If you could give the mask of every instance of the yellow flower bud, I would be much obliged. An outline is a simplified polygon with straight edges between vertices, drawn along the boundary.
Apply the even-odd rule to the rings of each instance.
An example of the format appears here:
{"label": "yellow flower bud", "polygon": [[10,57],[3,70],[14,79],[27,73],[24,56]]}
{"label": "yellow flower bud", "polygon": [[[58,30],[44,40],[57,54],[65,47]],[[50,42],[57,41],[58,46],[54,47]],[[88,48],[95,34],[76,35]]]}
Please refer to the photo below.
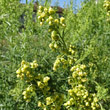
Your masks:
{"label": "yellow flower bud", "polygon": [[18,73],[17,78],[20,78],[20,75]]}
{"label": "yellow flower bud", "polygon": [[58,40],[59,38],[56,31],[52,31],[51,36],[52,40]]}
{"label": "yellow flower bud", "polygon": [[48,19],[50,20],[48,21],[50,21],[54,20],[53,19],[52,15],[51,17],[50,15]]}
{"label": "yellow flower bud", "polygon": [[89,97],[88,100],[89,101],[93,100]]}
{"label": "yellow flower bud", "polygon": [[31,100],[32,99],[27,99],[26,102],[30,102]]}
{"label": "yellow flower bud", "polygon": [[82,82],[86,82],[87,80],[87,78],[82,78],[81,80]]}
{"label": "yellow flower bud", "polygon": [[26,90],[27,92],[31,91],[31,88],[29,86]]}
{"label": "yellow flower bud", "polygon": [[40,26],[44,25],[43,24],[43,22],[40,22]]}
{"label": "yellow flower bud", "polygon": [[42,19],[41,16],[38,16],[38,19],[41,20]]}
{"label": "yellow flower bud", "polygon": [[38,107],[41,107],[42,105],[42,104],[39,100],[38,102]]}
{"label": "yellow flower bud", "polygon": [[24,59],[21,63],[21,65],[25,64],[25,63]]}
{"label": "yellow flower bud", "polygon": [[25,64],[24,64],[23,68],[26,70],[29,66]]}
{"label": "yellow flower bud", "polygon": [[54,23],[59,24],[59,20],[57,18],[56,20],[55,18]]}
{"label": "yellow flower bud", "polygon": [[51,26],[52,25],[52,21],[49,21],[49,25]]}
{"label": "yellow flower bud", "polygon": [[96,97],[94,97],[94,102],[98,102],[98,98]]}
{"label": "yellow flower bud", "polygon": [[58,46],[55,42],[54,47],[55,48],[56,48],[57,50]]}
{"label": "yellow flower bud", "polygon": [[53,70],[56,71],[58,69],[55,67],[53,67]]}
{"label": "yellow flower bud", "polygon": [[82,70],[81,72],[78,72],[78,74],[81,78],[83,75]]}
{"label": "yellow flower bud", "polygon": [[53,37],[57,35],[57,32],[56,31],[52,31],[51,36]]}
{"label": "yellow flower bud", "polygon": [[22,73],[21,72],[21,70],[19,69],[15,72],[18,74]]}
{"label": "yellow flower bud", "polygon": [[68,106],[68,104],[66,103],[64,103],[64,106]]}
{"label": "yellow flower bud", "polygon": [[65,28],[67,26],[64,24],[61,25]]}
{"label": "yellow flower bud", "polygon": [[74,92],[75,91],[71,89],[69,91],[68,89],[68,93],[71,95],[69,96],[72,96]]}
{"label": "yellow flower bud", "polygon": [[71,104],[71,102],[69,101],[67,101],[67,105],[70,106]]}
{"label": "yellow flower bud", "polygon": [[76,78],[77,76],[78,75],[73,72],[72,75],[73,78]]}
{"label": "yellow flower bud", "polygon": [[49,10],[49,14],[51,14],[55,13],[54,9],[50,7]]}
{"label": "yellow flower bud", "polygon": [[66,18],[62,17],[61,16],[60,21],[61,24],[64,23],[65,19]]}
{"label": "yellow flower bud", "polygon": [[89,102],[86,102],[85,105],[88,106],[89,106]]}
{"label": "yellow flower bud", "polygon": [[22,98],[27,99],[27,97],[25,96]]}
{"label": "yellow flower bud", "polygon": [[49,22],[49,18],[45,20],[47,21],[46,22],[48,23]]}
{"label": "yellow flower bud", "polygon": [[93,110],[96,110],[96,107],[92,107]]}
{"label": "yellow flower bud", "polygon": [[110,16],[110,13],[108,12],[107,11],[107,16]]}
{"label": "yellow flower bud", "polygon": [[43,11],[41,14],[41,18],[44,18],[46,15]]}
{"label": "yellow flower bud", "polygon": [[73,72],[76,68],[74,65],[73,67],[69,70]]}
{"label": "yellow flower bud", "polygon": [[43,7],[41,6],[39,6],[39,10],[42,10]]}
{"label": "yellow flower bud", "polygon": [[85,99],[88,97],[85,95],[82,97]]}
{"label": "yellow flower bud", "polygon": [[72,97],[70,100],[71,105],[75,104],[74,103],[74,99]]}
{"label": "yellow flower bud", "polygon": [[23,68],[21,68],[22,73],[26,72],[25,71],[25,69]]}
{"label": "yellow flower bud", "polygon": [[26,91],[22,91],[24,92],[22,94],[26,96]]}
{"label": "yellow flower bud", "polygon": [[43,22],[46,20],[42,19],[42,23]]}
{"label": "yellow flower bud", "polygon": [[40,82],[42,81],[39,81],[37,83],[39,87],[42,83]]}
{"label": "yellow flower bud", "polygon": [[84,70],[86,67],[85,65],[81,65],[80,68]]}
{"label": "yellow flower bud", "polygon": [[47,110],[46,106],[43,110]]}
{"label": "yellow flower bud", "polygon": [[40,10],[38,10],[38,15],[41,15],[42,11]]}
{"label": "yellow flower bud", "polygon": [[47,97],[46,100],[46,105],[50,105],[53,101],[52,101],[51,97]]}
{"label": "yellow flower bud", "polygon": [[48,32],[52,32],[52,29],[49,29]]}
{"label": "yellow flower bud", "polygon": [[43,82],[45,83],[49,81],[50,79],[50,77],[46,76],[45,78],[44,76]]}
{"label": "yellow flower bud", "polygon": [[46,14],[48,11],[48,10],[45,6],[44,11]]}
{"label": "yellow flower bud", "polygon": [[38,87],[42,89],[43,87],[44,89],[44,84],[42,83],[40,82],[42,81],[38,81],[37,83]]}
{"label": "yellow flower bud", "polygon": [[53,48],[53,43],[50,43],[49,46],[51,48]]}

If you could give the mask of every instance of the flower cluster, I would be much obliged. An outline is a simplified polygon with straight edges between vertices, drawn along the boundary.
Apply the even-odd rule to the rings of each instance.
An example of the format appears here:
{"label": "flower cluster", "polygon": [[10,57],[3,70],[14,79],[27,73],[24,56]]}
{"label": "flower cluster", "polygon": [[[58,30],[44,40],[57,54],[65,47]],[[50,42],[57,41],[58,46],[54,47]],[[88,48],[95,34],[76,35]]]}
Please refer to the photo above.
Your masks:
{"label": "flower cluster", "polygon": [[40,107],[44,110],[60,110],[61,109],[61,105],[62,105],[64,99],[64,95],[60,93],[55,92],[50,96],[46,97],[45,102],[46,103],[44,103],[40,101],[38,103],[38,107]]}
{"label": "flower cluster", "polygon": [[68,50],[68,54],[69,53],[67,57],[68,57],[68,59],[69,65],[73,65],[74,63],[77,59],[74,57],[77,52],[75,46],[71,45],[70,45]]}
{"label": "flower cluster", "polygon": [[110,1],[106,0],[104,1],[104,5],[103,5],[106,10],[110,13]]}
{"label": "flower cluster", "polygon": [[40,6],[39,5],[38,14],[38,18],[40,21],[40,25],[42,26],[44,22],[48,23],[49,27],[48,31],[52,33],[51,34],[52,43],[49,44],[49,47],[53,50],[58,49],[56,48],[60,47],[60,37],[61,37],[58,28],[59,30],[59,26],[60,27],[64,28],[66,26],[65,23],[65,18],[64,17],[58,18],[55,17],[56,11],[56,10],[50,7],[48,8]]}
{"label": "flower cluster", "polygon": [[55,62],[54,61],[53,70],[56,71],[62,64],[64,69],[66,67],[68,63],[67,59],[64,58],[64,56],[60,55],[58,56],[57,57],[57,58]]}
{"label": "flower cluster", "polygon": [[64,106],[69,109],[70,107],[74,105],[76,107],[78,107],[78,109],[86,110],[90,109],[88,110],[95,110],[99,109],[98,99],[95,93],[90,93],[88,89],[85,85],[85,84],[87,81],[87,74],[86,72],[82,72],[85,70],[86,66],[84,65],[79,64],[75,66],[73,66],[70,70],[72,73],[73,71],[72,76],[73,77],[69,77],[68,82],[71,86],[73,88],[68,90],[68,95],[69,93],[70,98],[65,104],[64,102]]}
{"label": "flower cluster", "polygon": [[79,84],[79,85],[76,86],[71,89],[68,90],[68,94],[69,94],[71,98],[69,99],[70,100],[65,103],[64,102],[64,106],[66,106],[68,108],[73,105],[75,105],[75,106],[83,109],[84,110],[89,110],[87,109],[92,110],[97,110],[99,107],[98,103],[98,99],[96,95],[96,94],[89,93],[88,91],[84,85]]}
{"label": "flower cluster", "polygon": [[54,72],[55,71],[60,67],[62,66],[64,69],[68,67],[68,66],[72,66],[76,60],[77,59],[73,56],[75,55],[76,51],[74,46],[70,45],[68,49],[68,50],[67,54],[63,55],[65,54],[61,55],[58,55],[56,60],[55,61],[53,67]]}
{"label": "flower cluster", "polygon": [[42,90],[42,91],[45,95],[47,91],[48,92],[50,89],[49,85],[48,87],[48,82],[50,79],[51,78],[47,76],[45,77],[41,77],[36,80],[35,80],[39,89]]}
{"label": "flower cluster", "polygon": [[26,89],[23,93],[23,98],[28,102],[30,101],[32,96],[34,96],[31,94],[35,93],[36,89],[38,93],[39,91],[44,94],[46,94],[50,89],[49,85],[48,87],[48,82],[50,79],[50,77],[42,75],[43,74],[38,74],[37,75],[36,70],[38,66],[37,61],[34,61],[30,63],[23,60],[21,63],[21,67],[16,71],[17,75],[17,77],[21,79],[21,80],[25,80],[25,81],[28,85],[30,84],[32,85],[27,88]]}
{"label": "flower cluster", "polygon": [[23,79],[21,80],[25,79],[27,82],[33,80],[35,76],[36,75],[34,70],[38,67],[37,61],[36,60],[30,63],[23,60],[21,63],[21,67],[16,71],[17,75],[17,77]]}
{"label": "flower cluster", "polygon": [[[47,17],[49,21],[49,24],[52,24],[51,20],[53,19],[52,15],[51,17],[48,16],[55,14],[55,10],[54,9],[50,7],[51,8],[42,7],[44,6],[39,6],[38,11],[38,18],[40,21],[40,25],[42,26],[45,21],[48,21],[46,19]],[[50,18],[48,18],[48,17],[49,17]]]}
{"label": "flower cluster", "polygon": [[82,83],[87,81],[87,76],[86,78],[87,74],[88,73],[82,71],[87,67],[84,65],[83,65],[78,64],[78,65],[72,67],[70,70],[72,73],[73,80],[74,78],[76,82],[77,80],[78,83]]}
{"label": "flower cluster", "polygon": [[[104,6],[103,4],[104,7],[107,11],[107,16],[110,17],[110,1],[106,0],[104,2]],[[109,21],[110,19],[106,19]]]}
{"label": "flower cluster", "polygon": [[24,90],[22,94],[24,99],[25,100],[27,101],[25,102],[30,102],[31,101],[31,97],[35,95],[35,93],[34,89],[35,89],[31,84],[29,87],[27,87],[25,91]]}

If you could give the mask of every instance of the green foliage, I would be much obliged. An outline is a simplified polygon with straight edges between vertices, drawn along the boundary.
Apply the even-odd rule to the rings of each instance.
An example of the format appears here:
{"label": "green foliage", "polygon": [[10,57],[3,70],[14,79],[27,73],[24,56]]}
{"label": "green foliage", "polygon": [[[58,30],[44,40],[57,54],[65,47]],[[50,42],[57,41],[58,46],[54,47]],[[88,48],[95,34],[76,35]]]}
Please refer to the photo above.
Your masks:
{"label": "green foliage", "polygon": [[[91,97],[92,102],[89,103],[91,105],[95,104],[91,104],[94,100],[98,108],[95,110],[109,110],[110,108],[110,50],[110,35],[109,10],[108,6],[109,2],[102,0],[98,1],[97,5],[93,0],[85,0],[82,4],[81,9],[80,7],[75,14],[76,10],[74,8],[72,11],[72,6],[64,11],[63,17],[59,18],[58,17],[53,10],[50,10],[46,17],[43,15],[38,21],[38,14],[33,13],[33,2],[24,5],[19,3],[19,0],[1,0],[0,3],[0,109],[7,110],[43,110],[41,109],[48,110],[53,109],[70,110],[94,110],[92,106],[88,106],[88,99],[83,99],[81,93],[77,98],[77,92],[76,94],[75,89],[79,91],[79,92],[84,91],[88,92],[88,97]],[[32,62],[37,59],[38,66],[37,69],[31,71],[30,65],[28,69],[32,72],[33,71],[34,75],[32,79],[27,83],[25,78],[29,79],[25,72],[19,75],[25,74],[23,81],[22,79],[16,77],[16,70],[24,67],[19,64],[24,60],[27,62]],[[83,83],[85,76],[79,77],[78,76],[80,72],[76,70],[69,71],[73,67],[79,65],[86,65],[84,72],[87,72],[86,81]],[[36,83],[34,78],[37,74],[41,74],[41,79],[37,79]],[[43,85],[46,79],[47,79],[48,84],[42,88],[42,83]],[[45,4],[49,10],[49,5],[48,1]],[[50,89],[44,92],[43,89],[49,87]],[[80,84],[82,84],[82,88],[79,88]],[[43,19],[48,21],[44,23]],[[74,90],[71,94],[70,90]],[[33,20],[33,14],[35,17]],[[28,98],[27,95],[31,95]],[[23,18],[25,20],[22,22]],[[72,84],[67,84],[70,82]],[[25,95],[27,100],[25,100]],[[84,106],[87,105],[87,108]],[[80,68],[80,66],[77,67]]]}

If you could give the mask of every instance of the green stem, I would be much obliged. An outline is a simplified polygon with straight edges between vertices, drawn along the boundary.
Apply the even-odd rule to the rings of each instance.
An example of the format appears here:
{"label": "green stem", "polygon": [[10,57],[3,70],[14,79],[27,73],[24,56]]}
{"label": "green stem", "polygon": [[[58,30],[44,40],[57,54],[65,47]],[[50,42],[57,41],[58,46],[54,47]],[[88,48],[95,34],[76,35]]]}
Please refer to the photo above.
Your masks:
{"label": "green stem", "polygon": [[[60,38],[62,41],[63,46],[65,47],[66,51],[68,51],[67,45],[66,44],[64,40],[64,36],[63,38],[60,33],[58,33],[60,37]],[[64,35],[64,30],[63,32],[63,37]]]}

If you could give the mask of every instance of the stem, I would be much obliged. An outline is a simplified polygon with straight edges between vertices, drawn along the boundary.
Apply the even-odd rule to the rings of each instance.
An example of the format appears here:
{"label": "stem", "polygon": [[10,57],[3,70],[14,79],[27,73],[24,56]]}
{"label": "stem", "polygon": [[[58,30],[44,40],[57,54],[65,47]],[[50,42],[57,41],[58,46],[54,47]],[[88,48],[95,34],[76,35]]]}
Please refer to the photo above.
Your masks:
{"label": "stem", "polygon": [[62,35],[58,32],[59,35],[61,40],[62,40],[62,43],[66,50],[67,52],[68,50],[67,46],[64,40],[64,36],[63,38],[64,34],[64,30],[63,32],[63,36],[60,36]]}
{"label": "stem", "polygon": [[28,0],[26,0],[26,5],[28,2]]}

